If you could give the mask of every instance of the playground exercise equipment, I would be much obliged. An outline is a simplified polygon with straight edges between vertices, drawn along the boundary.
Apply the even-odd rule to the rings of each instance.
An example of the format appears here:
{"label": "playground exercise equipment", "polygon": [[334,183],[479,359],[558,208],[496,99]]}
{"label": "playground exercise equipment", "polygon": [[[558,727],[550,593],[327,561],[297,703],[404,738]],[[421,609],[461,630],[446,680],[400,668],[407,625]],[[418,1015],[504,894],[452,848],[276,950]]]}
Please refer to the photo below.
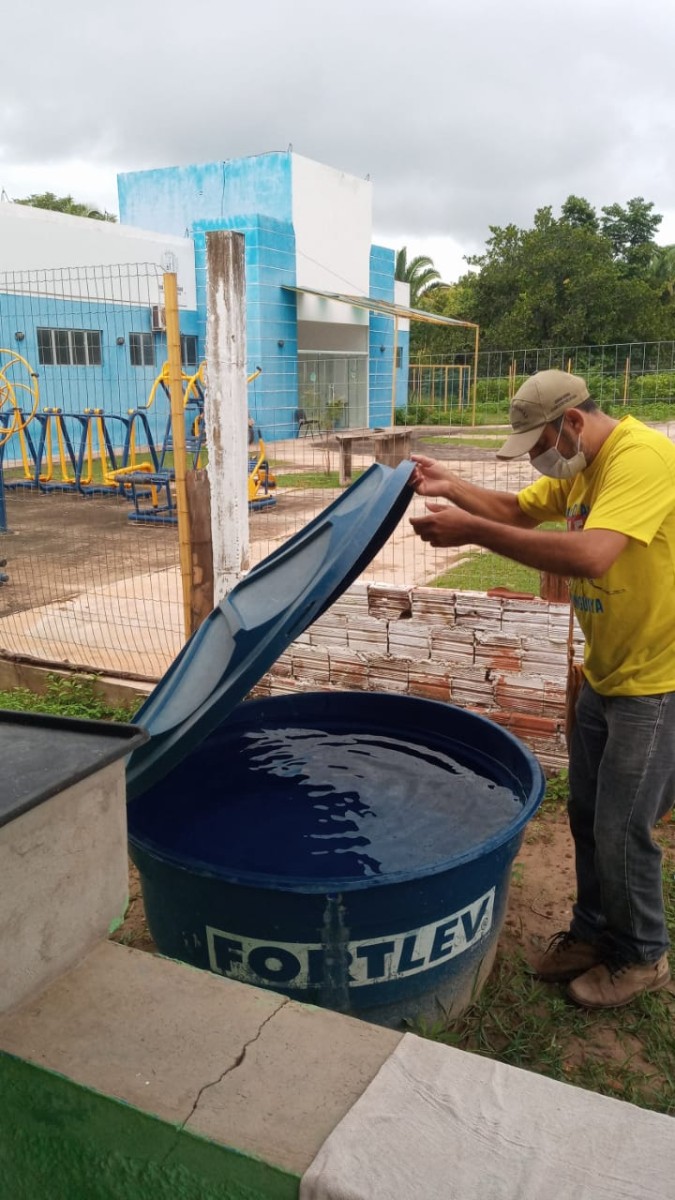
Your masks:
{"label": "playground exercise equipment", "polygon": [[[12,435],[17,434],[23,473],[5,484],[8,489],[28,489],[46,492],[78,492],[84,495],[119,494],[134,505],[128,519],[145,523],[173,524],[177,522],[173,485],[175,479],[169,384],[169,364],[165,362],[155,379],[146,402],[122,416],[92,407],[76,413],[53,407],[38,411],[39,394],[37,376],[25,359],[11,350],[0,350],[0,455]],[[205,365],[203,361],[193,374],[182,373],[183,405],[190,431],[185,437],[191,468],[199,467],[205,447],[204,405],[205,393]],[[260,436],[256,453],[250,448],[248,466],[248,501],[252,511],[274,505],[276,483],[266,458],[264,442]],[[162,436],[157,438],[157,421],[151,411],[159,394],[164,393],[170,406]],[[4,527],[4,494],[0,498],[0,532]],[[261,373],[260,367],[246,379],[251,384]],[[22,377],[13,377],[18,369]]]}
{"label": "playground exercise equipment", "polygon": [[[147,465],[137,459],[135,447],[129,436],[130,416],[106,413],[101,409],[86,409],[76,418],[82,429],[77,466],[78,490],[87,494],[102,494],[123,490],[125,475],[131,472],[145,470]],[[122,439],[123,449],[120,455],[115,448]],[[121,438],[115,439],[112,433],[117,426]]]}
{"label": "playground exercise equipment", "polygon": [[[151,462],[143,464],[139,470],[130,466],[114,472],[123,494],[127,492],[135,508],[129,514],[129,520],[145,523],[177,524],[177,516],[172,488],[175,475],[172,463],[173,445],[170,408],[161,445],[154,444],[147,412],[152,406],[160,389],[164,392],[170,405],[169,380],[169,365],[166,361],[153,384],[146,405],[129,412],[129,430],[125,450],[128,459],[132,459],[136,453],[137,427],[141,432],[150,453]],[[191,459],[191,466],[193,470],[199,466],[205,446],[205,438],[203,412],[204,404],[205,362],[191,375],[182,372],[184,410],[193,414],[189,433],[186,437],[186,450]]]}
{"label": "playground exercise equipment", "polygon": [[27,360],[13,350],[0,347],[0,445],[3,451],[12,437],[18,435],[25,469],[27,465],[26,448],[26,439],[32,444],[28,427],[37,413],[39,398],[38,377]]}
{"label": "playground exercise equipment", "polygon": [[250,510],[255,511],[273,506],[276,502],[276,498],[271,491],[276,488],[276,480],[270,469],[266,456],[265,445],[263,439],[259,437],[258,444],[258,453],[254,456],[249,455],[248,466],[248,502]]}
{"label": "playground exercise equipment", "polygon": [[2,427],[0,431],[0,444],[5,445],[13,435],[25,429],[36,413],[39,401],[38,377],[27,360],[13,350],[0,347],[0,411],[3,417]]}
{"label": "playground exercise equipment", "polygon": [[[159,441],[147,415],[161,386],[168,393],[168,370],[164,366],[153,385],[147,404],[122,415],[109,413],[100,408],[87,408],[79,412],[67,412],[60,408],[47,408],[37,412],[37,394],[29,410],[19,410],[16,401],[6,438],[17,432],[24,476],[7,482],[7,488],[46,491],[75,491],[86,495],[119,494],[134,499],[130,480],[166,472],[168,456],[172,448],[170,415],[162,437]],[[195,429],[203,409],[203,365],[195,374],[183,376],[185,387],[185,405],[196,408]],[[27,428],[30,418],[34,420],[33,430]],[[204,440],[197,428],[196,440]]]}
{"label": "playground exercise equipment", "polygon": [[[5,433],[8,427],[9,415],[0,411],[0,533],[7,532],[6,511],[4,491],[3,468],[4,453],[7,440]],[[0,572],[0,584],[7,582],[8,577],[4,572]],[[1,566],[5,566],[5,560],[2,560]]]}
{"label": "playground exercise equipment", "polygon": [[[168,457],[173,451],[170,417],[161,448],[153,458],[153,465],[140,476],[130,471],[122,481],[129,488],[134,510],[129,515],[130,520],[142,523],[176,524],[177,517],[172,489],[174,471],[167,463]],[[184,408],[195,412],[190,434],[186,439],[186,449],[192,457],[191,467],[196,470],[204,447],[204,402],[205,364],[203,361],[193,376],[184,375]],[[264,440],[259,436],[257,453],[248,455],[248,507],[253,511],[274,506],[277,498],[272,494],[276,481],[267,461]],[[136,424],[141,425],[149,445],[150,439],[147,411],[152,405],[161,387],[168,395],[168,364],[166,362],[154,383],[146,406],[132,412],[131,437],[135,434]],[[261,367],[247,377],[248,385],[261,374]]]}
{"label": "playground exercise equipment", "polygon": [[[86,409],[82,412],[68,413],[59,408],[46,408],[34,415],[33,431],[37,425],[37,435],[23,426],[18,433],[24,476],[6,483],[9,489],[28,489],[44,491],[76,491],[87,495],[120,492],[120,476],[131,470],[144,470],[144,466],[132,452],[131,459],[127,452],[129,417],[107,413],[101,409]],[[115,425],[122,425],[116,437]],[[121,452],[115,447],[122,444],[124,448]]]}
{"label": "playground exercise equipment", "polygon": [[[27,360],[12,350],[0,347],[0,533],[7,532],[4,473],[4,457],[7,444],[15,434],[24,434],[28,432],[28,427],[35,415],[39,401],[38,377]],[[8,582],[8,576],[4,571],[0,571],[0,585]],[[3,568],[7,561],[3,559],[0,564]]]}
{"label": "playground exercise equipment", "polygon": [[[258,448],[256,453],[252,449],[256,441],[256,429],[254,420],[249,415],[248,496],[249,510],[256,511],[271,507],[276,503],[276,497],[271,493],[277,486],[276,479],[270,468],[266,457],[265,444],[259,432],[257,438]],[[255,371],[247,377],[247,384],[254,382],[263,371],[259,366]]]}

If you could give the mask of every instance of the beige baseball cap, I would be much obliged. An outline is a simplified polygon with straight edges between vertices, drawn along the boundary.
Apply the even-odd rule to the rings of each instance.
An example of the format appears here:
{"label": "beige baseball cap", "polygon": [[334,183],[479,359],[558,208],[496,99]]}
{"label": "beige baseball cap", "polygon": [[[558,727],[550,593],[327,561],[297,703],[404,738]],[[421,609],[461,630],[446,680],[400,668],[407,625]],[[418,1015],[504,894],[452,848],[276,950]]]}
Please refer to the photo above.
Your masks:
{"label": "beige baseball cap", "polygon": [[557,419],[565,411],[582,403],[591,397],[584,378],[556,369],[551,369],[538,372],[526,380],[515,394],[510,406],[510,421],[514,432],[505,442],[496,454],[499,459],[513,459],[524,455],[535,446],[545,425]]}

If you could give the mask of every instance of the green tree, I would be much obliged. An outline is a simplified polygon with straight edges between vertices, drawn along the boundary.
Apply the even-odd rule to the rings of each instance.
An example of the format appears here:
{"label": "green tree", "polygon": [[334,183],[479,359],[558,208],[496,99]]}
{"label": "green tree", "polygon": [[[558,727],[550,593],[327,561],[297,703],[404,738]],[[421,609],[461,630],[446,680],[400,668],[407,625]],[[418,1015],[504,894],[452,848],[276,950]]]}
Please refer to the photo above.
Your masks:
{"label": "green tree", "polygon": [[586,199],[570,194],[561,207],[561,220],[575,228],[580,228],[596,232],[599,228],[598,218],[595,210]]}
{"label": "green tree", "polygon": [[658,290],[661,300],[667,305],[675,299],[675,244],[655,247],[649,265],[648,277]]}
{"label": "green tree", "polygon": [[641,197],[634,197],[623,207],[617,203],[602,208],[601,231],[611,244],[614,258],[623,268],[626,274],[636,276],[648,273],[655,246],[654,237],[662,220],[662,216],[653,212],[654,206],[653,202],[647,202]]}
{"label": "green tree", "polygon": [[395,280],[403,282],[407,282],[410,287],[410,307],[418,307],[422,297],[432,290],[438,289],[446,286],[441,280],[440,274],[434,266],[433,261],[430,257],[423,255],[417,256],[408,261],[407,252],[407,247],[403,246],[397,253],[395,267]]}
{"label": "green tree", "polygon": [[107,222],[116,222],[116,215],[101,210],[97,207],[84,203],[75,201],[71,195],[59,197],[54,192],[45,192],[38,194],[33,194],[27,197],[13,200],[17,204],[29,206]]}
{"label": "green tree", "polygon": [[668,322],[656,288],[646,276],[640,277],[625,269],[625,262],[617,260],[613,241],[602,232],[595,231],[589,221],[571,222],[572,206],[568,205],[566,216],[556,219],[550,206],[538,209],[531,229],[492,226],[484,254],[467,260],[476,273],[461,280],[465,288],[465,318],[481,324],[481,344],[487,348],[514,348],[590,344],[657,339],[672,335],[673,319]]}
{"label": "green tree", "polygon": [[[465,353],[473,353],[474,335],[473,331],[460,327],[456,328],[413,320],[410,331],[410,348],[413,355],[419,354],[427,356],[435,360],[448,360]],[[470,292],[473,276],[469,274],[460,281],[454,284],[429,290],[424,294],[417,307],[421,310],[458,320],[471,320],[466,314],[471,306]]]}

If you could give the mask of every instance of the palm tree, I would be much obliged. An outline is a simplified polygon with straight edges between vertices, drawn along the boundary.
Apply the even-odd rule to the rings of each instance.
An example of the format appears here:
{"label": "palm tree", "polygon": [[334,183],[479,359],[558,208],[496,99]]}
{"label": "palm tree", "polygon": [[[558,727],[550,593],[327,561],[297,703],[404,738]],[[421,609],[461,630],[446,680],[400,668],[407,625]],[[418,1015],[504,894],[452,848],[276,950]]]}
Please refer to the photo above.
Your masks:
{"label": "palm tree", "polygon": [[428,292],[447,285],[441,281],[440,273],[436,269],[431,258],[424,255],[419,255],[413,258],[408,262],[406,246],[397,252],[395,267],[395,280],[409,283],[410,289],[410,307],[417,307],[422,297]]}

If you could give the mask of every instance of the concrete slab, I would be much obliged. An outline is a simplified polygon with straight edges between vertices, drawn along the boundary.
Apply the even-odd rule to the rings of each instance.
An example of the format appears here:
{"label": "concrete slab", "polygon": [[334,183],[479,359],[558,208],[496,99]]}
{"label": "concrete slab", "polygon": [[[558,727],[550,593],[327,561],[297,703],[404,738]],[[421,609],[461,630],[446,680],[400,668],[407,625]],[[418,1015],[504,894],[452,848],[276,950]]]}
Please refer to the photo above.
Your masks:
{"label": "concrete slab", "polygon": [[0,1049],[64,1075],[81,1084],[124,1101],[176,1124],[188,1121],[202,1089],[212,1083],[235,1064],[245,1044],[257,1036],[262,1023],[269,1019],[284,1001],[272,993],[247,988],[163,959],[105,941],[94,948],[81,964],[66,973],[33,1000],[0,1017]]}
{"label": "concrete slab", "polygon": [[49,661],[72,662],[105,671],[127,672],[156,678],[165,671],[183,644],[182,596],[178,567],[115,581],[90,589],[68,599],[0,618],[0,644],[14,654],[29,655]]}
{"label": "concrete slab", "polygon": [[226,1127],[238,1147],[293,1172],[305,1171],[315,1152],[364,1091],[402,1038],[402,1033],[377,1027],[333,1012],[302,1006],[290,1001],[279,1009],[270,1023],[261,1027],[259,1037],[250,1043],[236,1072],[225,1075],[217,1084],[203,1092],[187,1125],[188,1130],[210,1138],[218,1138]]}
{"label": "concrete slab", "polygon": [[112,943],[105,942],[33,1000],[0,1017],[0,1049],[165,1120],[296,1173],[304,1171],[336,1124],[344,1117],[400,1041],[401,1035],[318,1009],[305,1008],[277,994],[247,986]]}

